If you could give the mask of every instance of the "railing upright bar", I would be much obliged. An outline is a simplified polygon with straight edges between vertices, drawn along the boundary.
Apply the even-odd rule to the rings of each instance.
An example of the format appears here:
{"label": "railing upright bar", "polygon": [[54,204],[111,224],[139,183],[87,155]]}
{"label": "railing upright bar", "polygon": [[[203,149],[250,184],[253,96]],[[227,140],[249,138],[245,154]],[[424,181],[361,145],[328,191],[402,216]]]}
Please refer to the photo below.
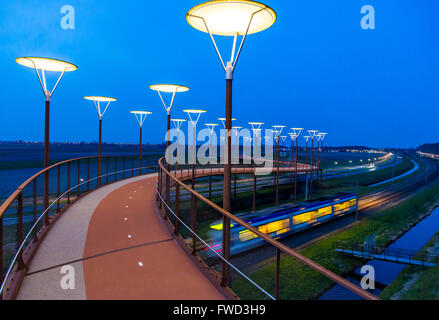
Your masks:
{"label": "railing upright bar", "polygon": [[69,161],[67,164],[67,191],[68,189],[67,198],[67,202],[69,205],[70,201],[70,166],[71,166]]}
{"label": "railing upright bar", "polygon": [[[0,283],[2,283],[4,278],[3,267],[3,216],[0,216]],[[0,291],[0,299],[1,301],[3,296],[1,292]]]}
{"label": "railing upright bar", "polygon": [[[37,179],[34,179],[33,182],[33,223],[34,225],[37,220]],[[35,228],[33,233],[34,241],[36,241],[38,240],[37,236],[37,232]]]}
{"label": "railing upright bar", "polygon": [[60,210],[60,188],[61,180],[60,182],[61,176],[61,165],[58,165],[57,168],[57,200],[57,214]]}
{"label": "railing upright bar", "polygon": [[174,232],[175,236],[179,234],[179,226],[180,224],[178,219],[179,217],[179,210],[180,204],[179,202],[180,188],[179,184],[176,184],[175,199],[175,214],[177,218],[175,221]]}
{"label": "railing upright bar", "polygon": [[109,174],[108,175],[109,171],[109,165],[108,167],[109,160],[109,159],[110,158],[106,157],[106,175],[107,173],[106,178],[106,184],[108,184],[108,180]]}
{"label": "railing upright bar", "polygon": [[77,193],[77,197],[81,196],[80,195],[80,161],[78,158],[77,169],[77,186],[78,184]]}
{"label": "railing upright bar", "polygon": [[[195,234],[197,231],[197,199],[195,195],[193,193],[192,196],[192,220],[191,218],[192,225],[191,227]],[[194,234],[192,234],[192,254],[195,255],[196,253],[196,238]]]}
{"label": "railing upright bar", "polygon": [[[23,241],[23,192],[20,192],[17,198],[18,203],[17,212],[18,223],[17,226],[17,250],[21,245]],[[22,258],[22,252],[20,249],[18,260],[18,268],[19,270],[23,269],[24,265]]]}
{"label": "railing upright bar", "polygon": [[90,190],[90,158],[87,158],[87,192],[91,191]]}
{"label": "railing upright bar", "polygon": [[279,298],[279,288],[280,270],[280,251],[277,247],[276,249],[276,266],[275,283],[275,299],[278,300]]}
{"label": "railing upright bar", "polygon": [[17,225],[17,246],[21,246],[20,245],[23,239],[23,194],[24,193],[20,192],[17,198],[18,203],[17,208],[17,220],[18,218]]}

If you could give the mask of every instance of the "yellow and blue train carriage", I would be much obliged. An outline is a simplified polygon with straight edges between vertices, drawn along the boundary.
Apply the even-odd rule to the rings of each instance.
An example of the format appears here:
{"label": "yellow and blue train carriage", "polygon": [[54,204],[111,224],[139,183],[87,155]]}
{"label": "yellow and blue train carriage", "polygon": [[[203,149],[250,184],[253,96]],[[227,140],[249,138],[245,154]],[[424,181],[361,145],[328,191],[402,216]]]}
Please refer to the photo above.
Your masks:
{"label": "yellow and blue train carriage", "polygon": [[[238,214],[237,216],[259,230],[261,232],[270,236],[275,239],[280,239],[336,218],[350,213],[356,211],[357,202],[356,195],[352,193],[341,192],[332,196],[328,196],[304,203],[286,208],[276,212],[270,213],[262,212]],[[234,223],[231,226],[231,254],[236,254],[245,251],[263,244],[265,242],[252,232]],[[211,233],[215,240],[214,249],[218,252],[222,251],[220,239],[222,235],[222,224],[213,224]]]}

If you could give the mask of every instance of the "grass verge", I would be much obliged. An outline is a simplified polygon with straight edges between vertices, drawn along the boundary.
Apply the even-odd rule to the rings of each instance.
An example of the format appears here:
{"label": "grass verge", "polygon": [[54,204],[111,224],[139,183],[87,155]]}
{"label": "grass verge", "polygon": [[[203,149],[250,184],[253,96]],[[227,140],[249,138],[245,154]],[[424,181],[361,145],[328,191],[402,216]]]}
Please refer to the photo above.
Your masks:
{"label": "grass verge", "polygon": [[[439,182],[435,182],[430,187],[419,192],[406,201],[375,216],[364,219],[359,223],[341,232],[337,232],[305,249],[300,253],[329,269],[341,275],[346,275],[354,268],[362,264],[359,260],[341,256],[333,251],[333,241],[363,242],[365,238],[375,233],[378,246],[385,246],[397,238],[428,213],[432,206],[439,201]],[[311,299],[317,297],[332,285],[331,281],[308,267],[304,266],[293,258],[286,257],[281,260],[280,293],[280,299]],[[250,274],[251,278],[257,283],[270,292],[274,292],[274,279],[275,265],[273,263]],[[238,280],[233,283],[232,288],[242,299],[260,299],[264,296],[257,292],[244,280]]]}

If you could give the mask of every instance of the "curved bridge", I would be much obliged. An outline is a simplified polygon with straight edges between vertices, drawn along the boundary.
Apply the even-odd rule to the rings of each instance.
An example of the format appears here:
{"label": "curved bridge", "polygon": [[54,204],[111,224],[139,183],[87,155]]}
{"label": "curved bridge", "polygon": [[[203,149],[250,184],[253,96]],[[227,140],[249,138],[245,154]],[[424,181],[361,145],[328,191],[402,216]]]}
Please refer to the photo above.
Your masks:
{"label": "curved bridge", "polygon": [[[183,188],[193,195],[192,213],[196,212],[196,198],[214,209],[219,213],[244,226],[275,248],[279,268],[280,252],[289,255],[366,299],[377,299],[374,296],[257,230],[208,200],[185,184],[183,180],[222,174],[222,168],[189,168],[185,171],[179,167],[169,173],[166,169],[162,158],[159,162],[159,174],[146,174],[152,167],[135,167],[133,160],[131,168],[126,169],[126,160],[121,166],[120,159],[116,159],[113,167],[107,165],[107,173],[101,177],[90,178],[90,163],[97,160],[93,157],[65,161],[43,170],[20,187],[0,208],[0,224],[9,213],[16,211],[18,220],[17,229],[12,231],[1,224],[0,229],[7,240],[16,230],[16,242],[2,243],[2,255],[7,256],[6,248],[18,247],[15,255],[10,255],[10,269],[2,268],[2,299],[233,299],[239,298],[222,281],[221,274],[207,266],[197,249],[203,241],[196,233],[196,213],[191,229],[179,217],[178,191]],[[50,193],[51,205],[47,210],[40,209],[40,199],[44,195],[38,196],[37,177],[49,171],[57,172],[58,188],[54,195]],[[172,183],[176,199],[174,206],[166,201],[165,185],[168,178]],[[232,173],[255,173],[255,167],[235,166]],[[272,295],[240,273],[254,286],[270,298],[278,297],[279,283],[276,284],[276,294]],[[87,180],[81,181],[80,161],[88,163]],[[274,168],[274,172],[296,172],[296,165]],[[33,226],[23,222],[27,209],[32,208]],[[72,188],[70,184],[72,175],[78,176],[78,185]],[[223,260],[223,269],[235,268],[230,261]],[[297,165],[300,171],[317,170],[306,165]],[[25,191],[28,186],[33,187],[33,200]],[[75,162],[79,162],[77,172],[71,172]],[[92,185],[99,178],[104,186]],[[187,227],[186,232],[179,233],[182,227]],[[67,176],[62,176],[62,171],[68,171]],[[69,181],[64,189],[63,180]]]}

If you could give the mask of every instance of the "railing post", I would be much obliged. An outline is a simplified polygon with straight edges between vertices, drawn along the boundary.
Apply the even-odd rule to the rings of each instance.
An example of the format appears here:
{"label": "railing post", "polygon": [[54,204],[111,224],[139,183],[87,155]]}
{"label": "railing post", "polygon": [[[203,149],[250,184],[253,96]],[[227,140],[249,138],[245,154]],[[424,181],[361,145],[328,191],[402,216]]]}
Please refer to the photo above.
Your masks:
{"label": "railing post", "polygon": [[[132,176],[134,176],[134,158],[132,158],[132,169],[131,167],[132,171],[131,169]],[[139,169],[141,167],[139,164]],[[140,176],[140,173],[139,174]]]}
{"label": "railing post", "polygon": [[275,283],[275,297],[277,301],[279,298],[279,287],[280,269],[280,251],[277,247],[276,250],[276,266]]}
{"label": "railing post", "polygon": [[81,196],[80,195],[80,161],[78,158],[77,169],[77,186],[78,184],[77,191],[77,197]]}
{"label": "railing post", "polygon": [[70,160],[67,164],[67,191],[68,189],[67,198],[67,202],[69,205],[70,201]]}
{"label": "railing post", "polygon": [[177,218],[179,218],[179,206],[180,208],[179,199],[179,193],[180,187],[178,183],[176,183],[175,202],[175,214],[176,218],[174,227],[174,234],[177,235],[179,234],[179,227],[180,223],[178,219]]}
{"label": "railing post", "polygon": [[60,188],[61,180],[60,182],[61,173],[60,169],[61,165],[58,165],[57,168],[57,176],[58,174],[57,181],[57,214],[60,210]]}
{"label": "railing post", "polygon": [[[191,218],[192,225],[191,227],[193,232],[196,233],[197,229],[197,199],[195,195],[193,193],[192,196],[192,220]],[[194,234],[192,234],[192,254],[195,255],[196,251],[196,238]]]}
{"label": "railing post", "polygon": [[[50,195],[50,178],[49,180],[50,174],[50,170],[47,170],[44,175],[44,186],[43,205],[43,211],[47,209],[49,207]],[[48,210],[48,214],[44,217],[45,225],[48,226],[49,224],[49,211],[51,210]]]}
{"label": "railing post", "polygon": [[115,158],[114,157],[115,165],[115,169],[114,182],[117,181],[117,175],[118,177],[117,170],[117,160],[119,159]]}
{"label": "railing post", "polygon": [[108,175],[109,171],[109,167],[108,165],[109,159],[110,158],[106,157],[106,184],[108,184],[109,174]]}
{"label": "railing post", "polygon": [[[18,220],[17,229],[17,247],[18,249],[21,245],[23,241],[23,195],[22,191],[21,191],[18,196],[17,201],[18,199],[17,216]],[[18,270],[22,270],[24,266],[22,258],[22,252],[20,249],[18,259]]]}
{"label": "railing post", "polygon": [[91,191],[90,190],[90,157],[88,157],[87,160],[87,167],[88,165],[87,174],[87,192]]}
{"label": "railing post", "polygon": [[[234,196],[236,199],[237,195],[237,175],[235,171],[234,180]],[[235,169],[237,169],[236,167]]]}
{"label": "railing post", "polygon": [[123,163],[122,172],[123,170],[122,175],[123,179],[125,179],[126,162],[126,161],[125,157],[122,162],[123,162]]}
{"label": "railing post", "polygon": [[[0,216],[0,283],[4,282],[3,281],[4,276],[3,273],[3,216]],[[2,293],[0,293],[0,300],[2,300]]]}
{"label": "railing post", "polygon": [[[255,211],[256,211],[256,181],[257,183],[256,176],[256,172],[254,172],[253,177],[253,197],[252,210]],[[255,169],[256,171],[256,168]]]}
{"label": "railing post", "polygon": [[[37,179],[34,179],[33,184],[33,223],[34,225],[37,219]],[[34,241],[38,241],[37,232],[36,228],[34,228],[33,233],[33,235]]]}
{"label": "railing post", "polygon": [[[159,193],[161,197],[163,197],[162,190],[161,178],[162,176],[162,169],[160,165],[159,164],[158,171],[158,178],[157,176],[158,180],[157,179],[158,187],[158,193]],[[162,207],[162,201],[159,201],[159,209],[163,208]]]}
{"label": "railing post", "polygon": [[210,174],[209,179],[209,200],[213,199],[212,198],[212,177]]}

